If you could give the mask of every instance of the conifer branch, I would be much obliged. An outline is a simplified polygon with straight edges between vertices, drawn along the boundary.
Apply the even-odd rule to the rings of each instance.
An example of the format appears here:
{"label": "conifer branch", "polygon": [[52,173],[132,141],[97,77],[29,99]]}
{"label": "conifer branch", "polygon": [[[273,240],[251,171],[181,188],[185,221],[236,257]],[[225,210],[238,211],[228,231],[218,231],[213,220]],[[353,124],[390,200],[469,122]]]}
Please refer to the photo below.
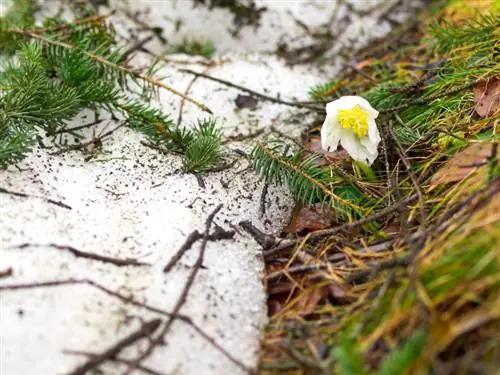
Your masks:
{"label": "conifer branch", "polygon": [[[267,182],[274,183],[279,185],[286,184],[298,200],[310,205],[318,202],[322,202],[326,199],[330,201],[331,208],[342,217],[352,220],[352,214],[359,216],[364,213],[364,209],[351,201],[338,194],[352,195],[352,186],[336,175],[328,168],[318,167],[315,163],[319,155],[314,155],[304,158],[301,151],[292,156],[286,156],[287,146],[280,142],[275,142],[278,144],[269,148],[258,142],[251,155],[254,170]],[[356,189],[357,194],[353,197],[355,201],[361,201],[363,197]],[[327,183],[338,186],[332,189],[328,187]]]}
{"label": "conifer branch", "polygon": [[77,50],[87,57],[104,65],[140,79],[153,85],[167,90],[180,97],[190,102],[206,112],[213,114],[213,112],[205,105],[175,89],[167,85],[161,81],[152,77],[130,69],[122,65],[116,64],[99,55],[79,49],[75,46],[70,44],[58,41],[52,40],[34,32],[17,28],[12,28],[8,30],[11,33],[26,36],[50,45],[64,48],[70,50]]}

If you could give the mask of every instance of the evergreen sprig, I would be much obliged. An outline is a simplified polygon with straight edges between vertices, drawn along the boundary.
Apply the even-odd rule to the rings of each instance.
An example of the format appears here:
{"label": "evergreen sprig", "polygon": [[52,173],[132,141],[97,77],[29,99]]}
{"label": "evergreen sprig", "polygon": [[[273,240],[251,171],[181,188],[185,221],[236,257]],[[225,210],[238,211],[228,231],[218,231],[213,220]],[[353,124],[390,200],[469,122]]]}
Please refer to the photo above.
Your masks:
{"label": "evergreen sprig", "polygon": [[492,51],[498,43],[500,35],[500,17],[493,12],[488,14],[479,14],[474,18],[457,25],[446,20],[442,20],[434,23],[430,28],[429,32],[433,37],[434,46],[436,51],[442,54],[450,53],[454,49],[461,47]]}
{"label": "evergreen sprig", "polygon": [[[34,27],[35,1],[17,0],[4,18],[0,19],[0,46],[6,52],[17,55],[0,75],[0,168],[21,161],[34,145],[36,136],[41,130],[51,135],[65,131],[69,122],[82,110],[106,111],[123,120],[126,125],[147,135],[155,146],[186,155],[185,165],[186,171],[199,173],[208,170],[220,161],[220,133],[214,120],[202,121],[192,131],[174,127],[170,117],[149,103],[157,87],[165,88],[205,109],[203,105],[169,87],[154,76],[158,65],[152,64],[144,73],[126,66],[124,49],[118,46],[113,30],[101,16],[92,15],[85,19],[69,22],[56,18],[45,19],[42,27]],[[140,91],[138,96],[135,91],[138,87]]]}
{"label": "evergreen sprig", "polygon": [[301,150],[289,155],[289,146],[283,142],[277,141],[265,146],[259,143],[255,146],[251,154],[252,164],[255,171],[267,182],[288,187],[296,199],[308,205],[312,205],[319,202],[328,204],[332,209],[337,219],[349,221],[359,217],[364,214],[364,209],[359,206],[366,198],[354,185],[347,183],[329,167],[320,167],[317,163],[319,156],[315,154],[308,156]]}
{"label": "evergreen sprig", "polygon": [[314,100],[322,100],[330,97],[342,84],[342,79],[337,79],[339,80],[334,80],[329,82],[318,84],[314,86],[309,89],[309,96]]}

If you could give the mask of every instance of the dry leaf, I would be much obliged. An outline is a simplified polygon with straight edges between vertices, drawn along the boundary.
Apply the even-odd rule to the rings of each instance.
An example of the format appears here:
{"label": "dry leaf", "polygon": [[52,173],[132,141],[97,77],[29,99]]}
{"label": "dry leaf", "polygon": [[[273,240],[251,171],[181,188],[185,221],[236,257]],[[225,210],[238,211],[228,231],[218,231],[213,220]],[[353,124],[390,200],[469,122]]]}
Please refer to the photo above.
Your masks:
{"label": "dry leaf", "polygon": [[460,181],[469,175],[472,171],[485,164],[491,156],[493,151],[493,147],[497,147],[493,142],[485,142],[483,143],[475,143],[468,146],[467,148],[453,156],[446,164],[438,170],[431,180],[431,185]]}
{"label": "dry leaf", "polygon": [[329,152],[324,150],[321,145],[321,136],[313,136],[305,146],[309,150],[313,153],[322,154],[324,159],[320,159],[317,166],[321,166],[333,164],[339,164],[348,158],[348,153],[343,149],[333,152]]}
{"label": "dry leaf", "polygon": [[488,117],[492,115],[497,112],[500,108],[500,78],[495,77],[485,81],[481,81],[476,84],[474,88],[474,93],[475,109],[480,117]]}
{"label": "dry leaf", "polygon": [[298,315],[305,317],[313,313],[320,302],[326,298],[327,298],[330,292],[327,285],[320,288],[316,287],[308,292],[305,291],[301,293],[300,297],[301,297],[297,304],[297,311]]}
{"label": "dry leaf", "polygon": [[309,232],[324,229],[330,227],[332,224],[332,212],[324,209],[321,204],[316,204],[311,207],[300,207],[298,210],[294,210],[295,212],[290,221],[290,223],[284,230],[285,233],[299,233],[305,231]]}

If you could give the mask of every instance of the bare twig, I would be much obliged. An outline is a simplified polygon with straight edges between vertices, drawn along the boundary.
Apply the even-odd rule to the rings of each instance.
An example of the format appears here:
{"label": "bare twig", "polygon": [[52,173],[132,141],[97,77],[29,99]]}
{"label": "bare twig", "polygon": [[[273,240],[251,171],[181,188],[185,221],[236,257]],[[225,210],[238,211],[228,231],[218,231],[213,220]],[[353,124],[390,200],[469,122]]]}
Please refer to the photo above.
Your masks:
{"label": "bare twig", "polygon": [[[192,247],[194,243],[203,238],[203,235],[196,230],[189,234],[185,241],[185,242],[168,263],[162,271],[166,273],[169,272],[188,250]],[[209,240],[214,241],[224,239],[229,239],[234,237],[235,231],[226,231],[220,227],[217,226],[215,232],[209,236]]]}
{"label": "bare twig", "polygon": [[[180,127],[182,120],[183,111],[185,102],[184,96],[181,100],[179,108],[179,112],[177,121],[176,125],[176,129]],[[184,93],[187,96],[192,87],[198,78],[198,76],[194,76],[192,80],[189,83]],[[209,70],[208,66],[204,71],[204,73]]]}
{"label": "bare twig", "polygon": [[0,193],[8,194],[14,196],[28,198],[42,199],[48,203],[70,210],[73,208],[68,205],[59,201],[53,200],[53,199],[36,196],[29,195],[25,193],[11,191],[4,188],[0,187]]}
{"label": "bare twig", "polygon": [[243,221],[238,224],[246,231],[262,246],[264,250],[266,250],[275,245],[276,241],[273,237],[264,233],[253,225],[250,221]]}
{"label": "bare twig", "polygon": [[165,273],[169,272],[182,257],[185,253],[185,252],[189,250],[195,242],[199,240],[203,236],[196,230],[189,234],[184,243],[178,251],[177,251],[164,268],[163,271]]}
{"label": "bare twig", "polygon": [[147,266],[151,264],[143,262],[138,261],[135,259],[128,258],[126,259],[120,259],[101,255],[87,252],[83,251],[77,249],[72,246],[66,245],[61,245],[53,243],[43,244],[28,243],[24,243],[13,247],[19,249],[23,249],[31,247],[43,247],[45,246],[54,248],[59,250],[66,251],[71,253],[77,257],[99,261],[106,263],[110,263],[119,266]]}
{"label": "bare twig", "polygon": [[140,329],[139,329],[123,339],[119,341],[102,353],[92,357],[82,365],[70,372],[69,375],[85,375],[89,371],[96,368],[104,362],[110,359],[114,359],[122,350],[143,338],[150,337],[158,328],[162,323],[161,319],[154,319],[144,324]]}
{"label": "bare twig", "polygon": [[120,58],[121,61],[126,61],[130,55],[137,51],[142,49],[145,44],[146,44],[153,39],[153,35],[150,35],[138,41],[133,45],[123,52],[122,56]]}
{"label": "bare twig", "polygon": [[9,277],[13,275],[13,271],[12,267],[10,267],[4,270],[0,270],[0,278],[4,278]]}
{"label": "bare twig", "polygon": [[114,128],[102,134],[97,137],[93,137],[93,138],[86,142],[68,146],[60,149],[50,154],[53,155],[58,155],[62,154],[66,152],[84,149],[91,145],[96,146],[102,145],[102,141],[107,137],[114,133],[115,131],[124,126],[124,123],[118,125]]}
{"label": "bare twig", "polygon": [[[82,355],[93,358],[94,357],[96,357],[100,354],[91,352],[75,350],[63,350],[63,353],[67,354],[78,355]],[[161,375],[163,374],[159,372],[148,367],[141,365],[136,368],[146,374],[153,375]],[[131,361],[129,360],[118,358],[114,357],[116,358],[111,358],[109,359],[110,361],[122,364],[130,364]]]}
{"label": "bare twig", "polygon": [[415,176],[412,170],[412,167],[404,150],[402,146],[394,132],[392,128],[392,123],[389,121],[388,131],[390,135],[396,146],[396,150],[402,161],[406,169],[410,179],[416,191],[420,205],[419,204],[420,220],[420,225],[424,225],[426,220],[427,214],[425,208],[425,201],[423,193]]}
{"label": "bare twig", "polygon": [[192,70],[188,69],[180,69],[181,72],[192,74],[196,76],[211,80],[242,91],[264,100],[278,104],[300,108],[311,109],[317,111],[324,111],[324,107],[318,107],[305,104],[301,102],[297,102],[287,101],[274,97],[269,96],[255,91],[233,83],[223,79],[218,78],[202,73],[196,72]]}
{"label": "bare twig", "polygon": [[358,227],[378,219],[398,210],[401,206],[406,205],[417,199],[417,195],[413,195],[408,197],[393,205],[379,211],[362,219],[335,227],[316,231],[309,234],[305,237],[301,237],[294,240],[283,243],[272,249],[263,252],[264,257],[268,257],[276,254],[284,250],[286,250],[302,242],[307,238],[309,240],[316,240],[339,233],[339,232],[352,230]]}

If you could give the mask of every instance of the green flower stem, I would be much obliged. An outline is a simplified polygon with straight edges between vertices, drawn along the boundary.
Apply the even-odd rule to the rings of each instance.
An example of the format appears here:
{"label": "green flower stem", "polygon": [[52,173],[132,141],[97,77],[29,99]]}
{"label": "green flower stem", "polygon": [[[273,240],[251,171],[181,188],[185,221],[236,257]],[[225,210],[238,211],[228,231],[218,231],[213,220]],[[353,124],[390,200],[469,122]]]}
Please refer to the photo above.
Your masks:
{"label": "green flower stem", "polygon": [[376,176],[371,167],[367,164],[362,162],[356,161],[354,161],[355,164],[363,174],[364,174],[368,181],[376,181],[378,180]]}

